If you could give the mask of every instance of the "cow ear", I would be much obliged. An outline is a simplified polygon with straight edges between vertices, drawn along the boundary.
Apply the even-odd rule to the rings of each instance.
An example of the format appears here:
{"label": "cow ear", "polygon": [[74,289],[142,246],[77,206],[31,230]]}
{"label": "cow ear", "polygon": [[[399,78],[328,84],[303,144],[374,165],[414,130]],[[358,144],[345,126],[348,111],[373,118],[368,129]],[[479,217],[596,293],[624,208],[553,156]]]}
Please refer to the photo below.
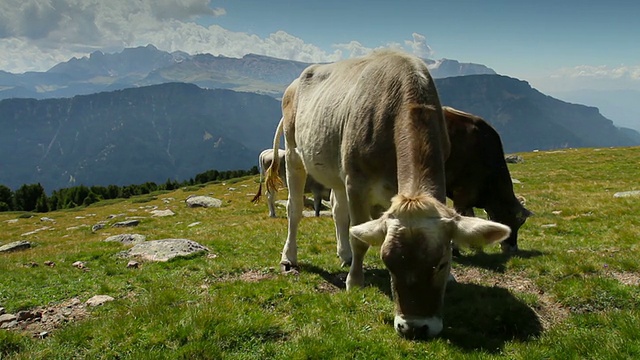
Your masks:
{"label": "cow ear", "polygon": [[474,217],[457,216],[450,220],[450,224],[452,227],[452,238],[453,242],[459,245],[477,248],[481,247],[503,240],[509,236],[511,231],[508,226],[492,221]]}
{"label": "cow ear", "polygon": [[380,246],[384,241],[386,234],[386,222],[383,217],[373,220],[357,225],[350,227],[350,234],[355,238],[372,246]]}

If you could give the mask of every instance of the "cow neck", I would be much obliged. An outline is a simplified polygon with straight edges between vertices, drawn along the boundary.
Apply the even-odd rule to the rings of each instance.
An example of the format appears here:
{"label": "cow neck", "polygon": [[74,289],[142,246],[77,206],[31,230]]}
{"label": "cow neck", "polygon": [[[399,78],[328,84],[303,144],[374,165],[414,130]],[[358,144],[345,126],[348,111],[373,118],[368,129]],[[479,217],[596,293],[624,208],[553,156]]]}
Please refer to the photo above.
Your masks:
{"label": "cow neck", "polygon": [[441,119],[435,116],[436,112],[432,107],[421,105],[410,106],[406,112],[405,116],[400,116],[395,125],[395,137],[397,165],[398,195],[415,196],[420,194],[427,193],[444,203],[446,201],[443,152],[441,138]]}

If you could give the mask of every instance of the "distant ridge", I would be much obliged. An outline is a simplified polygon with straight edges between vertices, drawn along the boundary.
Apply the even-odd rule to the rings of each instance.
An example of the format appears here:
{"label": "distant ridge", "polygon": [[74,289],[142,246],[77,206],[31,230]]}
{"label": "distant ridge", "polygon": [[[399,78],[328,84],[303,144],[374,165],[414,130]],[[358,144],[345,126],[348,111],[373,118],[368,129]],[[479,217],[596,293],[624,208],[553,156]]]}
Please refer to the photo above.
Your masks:
{"label": "distant ridge", "polygon": [[[77,185],[126,185],[150,181],[163,182],[168,178],[182,181],[210,169],[223,170],[248,169],[257,164],[258,152],[271,146],[276,125],[281,117],[280,102],[269,96],[221,89],[207,90],[184,82],[162,84],[60,99],[0,99],[0,183],[15,189],[23,184],[40,182],[48,190]],[[442,103],[483,117],[498,130],[507,152],[553,149],[571,147],[631,146],[640,144],[640,133],[618,129],[595,108],[566,103],[542,94],[523,81],[499,75],[475,75],[437,79],[436,84]]]}

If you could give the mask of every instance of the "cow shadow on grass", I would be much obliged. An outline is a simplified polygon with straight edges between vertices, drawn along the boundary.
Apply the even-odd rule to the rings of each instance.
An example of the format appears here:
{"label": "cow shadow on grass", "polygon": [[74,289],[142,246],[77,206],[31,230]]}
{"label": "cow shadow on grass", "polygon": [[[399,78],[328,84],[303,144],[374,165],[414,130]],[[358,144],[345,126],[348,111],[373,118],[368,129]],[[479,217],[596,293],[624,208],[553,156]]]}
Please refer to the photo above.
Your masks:
{"label": "cow shadow on grass", "polygon": [[508,289],[501,287],[462,283],[450,283],[447,287],[445,298],[444,319],[444,329],[440,336],[459,348],[468,351],[475,351],[480,350],[492,353],[499,353],[507,342],[511,341],[524,342],[533,340],[542,334],[543,326],[536,312],[529,306],[521,300],[515,297]]}
{"label": "cow shadow on grass", "polygon": [[[524,342],[533,340],[542,334],[543,326],[536,312],[529,306],[521,300],[517,298],[507,289],[502,287],[453,282],[448,284],[445,296],[444,317],[444,328],[439,337],[446,340],[451,344],[465,351],[484,351],[490,353],[500,353],[508,341]],[[375,287],[392,299],[390,284],[390,277],[386,269],[365,269],[365,286]],[[318,274],[326,281],[341,289],[345,290],[346,271],[331,272],[310,264],[303,264],[301,271]],[[389,326],[393,327],[393,318],[389,317],[385,321]]]}
{"label": "cow shadow on grass", "polygon": [[527,259],[545,255],[545,253],[537,250],[519,250],[517,253],[511,254],[496,253],[472,252],[453,257],[453,261],[463,265],[466,265],[478,267],[500,273],[504,273],[506,269],[506,264],[510,258],[522,258]]}

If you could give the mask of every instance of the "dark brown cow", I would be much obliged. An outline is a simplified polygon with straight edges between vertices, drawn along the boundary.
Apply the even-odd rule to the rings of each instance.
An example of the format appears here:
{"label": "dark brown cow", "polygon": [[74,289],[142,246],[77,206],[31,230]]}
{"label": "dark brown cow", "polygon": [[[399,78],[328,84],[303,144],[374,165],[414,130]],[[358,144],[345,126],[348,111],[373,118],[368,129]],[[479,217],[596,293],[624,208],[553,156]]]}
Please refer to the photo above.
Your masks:
{"label": "dark brown cow", "polygon": [[519,229],[532,213],[523,206],[514,194],[512,180],[505,159],[501,139],[493,127],[481,118],[449,107],[443,106],[451,147],[451,152],[445,164],[447,197],[453,200],[454,208],[461,214],[468,216],[474,216],[473,207],[485,209],[490,219],[511,227],[511,235],[500,244],[503,252],[510,253],[518,250],[517,238]]}
{"label": "dark brown cow", "polygon": [[[307,173],[332,191],[332,208],[338,241],[338,254],[345,263],[351,262],[346,282],[347,289],[364,286],[363,260],[369,246],[381,246],[380,255],[390,274],[395,308],[394,327],[399,334],[409,337],[436,336],[442,329],[442,311],[445,289],[450,270],[451,242],[473,246],[481,246],[505,239],[511,231],[507,226],[483,219],[462,216],[444,205],[446,199],[444,162],[448,155],[450,146],[442,109],[433,81],[424,62],[416,57],[393,51],[379,51],[365,57],[309,67],[285,91],[282,102],[283,116],[274,138],[274,151],[277,155],[281,135],[284,130],[287,183],[289,188],[288,233],[280,263],[286,267],[297,266],[297,233],[302,211],[302,195]],[[273,189],[278,179],[279,157],[275,155],[272,165],[266,172],[268,189]],[[387,209],[379,218],[372,220],[370,214],[377,205]]]}

